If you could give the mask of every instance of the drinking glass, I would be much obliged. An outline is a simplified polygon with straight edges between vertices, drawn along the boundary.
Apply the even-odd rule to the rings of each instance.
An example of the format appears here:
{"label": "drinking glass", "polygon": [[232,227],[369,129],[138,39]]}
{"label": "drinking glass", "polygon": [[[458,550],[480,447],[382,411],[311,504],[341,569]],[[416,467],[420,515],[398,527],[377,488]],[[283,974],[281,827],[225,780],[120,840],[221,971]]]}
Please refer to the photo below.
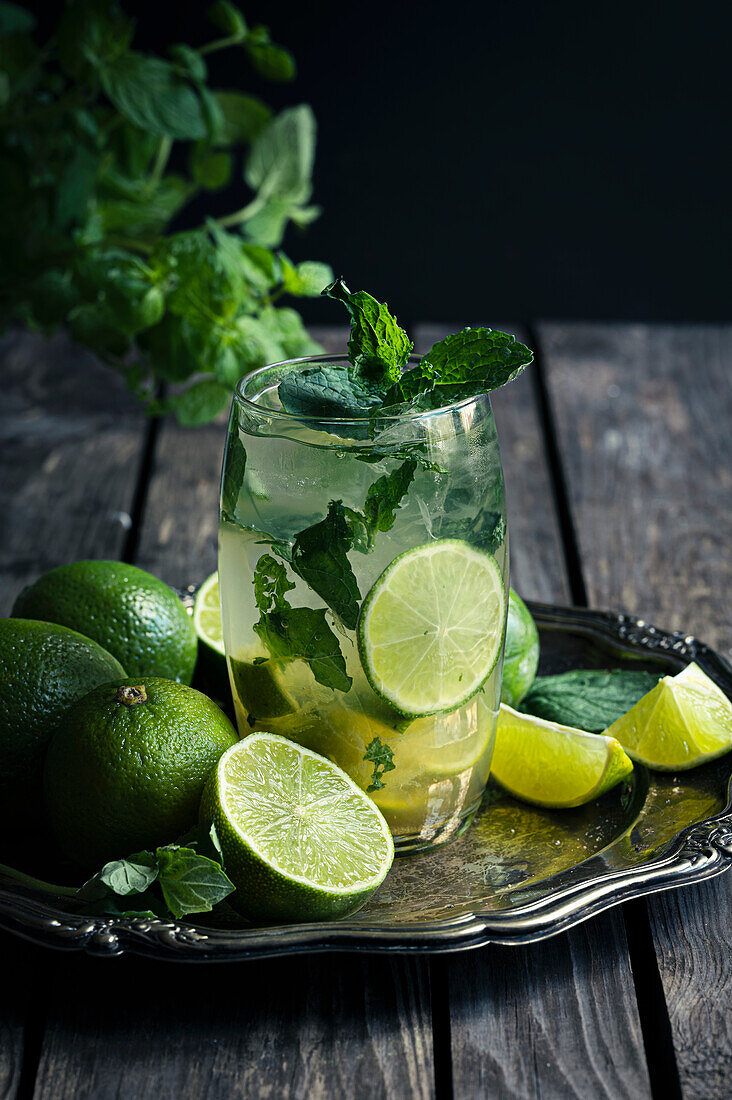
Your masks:
{"label": "drinking glass", "polygon": [[[497,435],[489,397],[483,394],[438,410],[358,419],[315,418],[287,413],[278,402],[278,383],[285,375],[321,364],[346,365],[346,358],[331,355],[290,361],[259,369],[240,380],[232,405],[222,476],[219,539],[219,570],[222,619],[230,680],[240,735],[261,729],[282,735],[332,759],[374,798],[390,825],[398,851],[420,850],[445,842],[466,827],[478,807],[490,771],[501,685],[502,651],[487,680],[469,700],[450,712],[411,718],[400,713],[372,687],[360,661],[356,622],[344,622],[292,566],[297,537],[325,520],[335,510],[349,522],[349,535],[336,549],[347,556],[362,601],[392,561],[415,547],[454,538],[495,558],[507,597],[508,563],[504,483]],[[285,645],[262,625],[266,598],[270,606],[313,609],[300,617],[320,626],[325,657],[320,663],[298,656],[298,644]],[[359,519],[398,481],[406,490],[393,508],[387,508],[370,540],[358,536]],[[263,571],[271,590],[268,598],[253,580]],[[287,581],[274,592],[272,577]]]}

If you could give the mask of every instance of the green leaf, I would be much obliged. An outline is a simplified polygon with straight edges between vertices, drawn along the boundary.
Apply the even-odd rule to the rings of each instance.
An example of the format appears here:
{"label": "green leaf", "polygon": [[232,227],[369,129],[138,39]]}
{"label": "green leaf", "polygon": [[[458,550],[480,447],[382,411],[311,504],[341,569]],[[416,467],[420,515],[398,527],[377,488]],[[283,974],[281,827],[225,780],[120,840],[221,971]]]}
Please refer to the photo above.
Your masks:
{"label": "green leaf", "polygon": [[299,314],[291,308],[277,308],[269,306],[262,309],[258,318],[272,340],[276,340],[282,349],[282,358],[285,359],[317,354],[323,350],[321,346],[310,337]]}
{"label": "green leaf", "polygon": [[295,266],[282,254],[280,257],[282,269],[283,288],[286,293],[296,296],[305,296],[316,297],[320,295],[325,287],[333,282],[333,273],[329,265],[313,261],[304,261]]}
{"label": "green leaf", "polygon": [[294,571],[314,590],[349,629],[355,629],[358,618],[361,596],[355,576],[347,556],[352,540],[350,529],[345,519],[342,501],[330,501],[326,518],[299,533],[294,540],[291,563]]}
{"label": "green leaf", "polygon": [[309,199],[311,192],[311,179],[315,147],[315,121],[311,108],[305,104],[282,111],[258,137],[252,145],[245,169],[245,182],[264,200],[271,198],[285,199],[294,204],[304,203]]}
{"label": "green leaf", "polygon": [[103,232],[113,234],[121,230],[126,237],[143,237],[162,231],[180,209],[185,205],[193,191],[192,185],[181,177],[169,174],[156,184],[151,184],[147,179],[130,181],[123,198],[106,197],[115,193],[122,194],[123,184],[120,177],[113,181],[107,176],[100,187],[100,199],[97,210]]}
{"label": "green leaf", "polygon": [[351,293],[341,277],[324,290],[323,294],[341,302],[346,306],[351,318],[351,333],[348,346],[350,360],[358,374],[371,384],[384,387],[399,380],[413,346],[405,331],[399,327],[395,317],[391,315],[386,304],[378,301],[365,291]]}
{"label": "green leaf", "polygon": [[56,34],[57,53],[62,70],[74,79],[80,79],[87,76],[92,67],[113,63],[127,51],[133,35],[134,24],[122,11],[119,4],[105,0],[84,0],[84,2],[68,4],[62,14]]}
{"label": "green leaf", "polygon": [[533,360],[533,353],[511,335],[486,328],[467,328],[434,345],[415,368],[405,374],[385,400],[408,400],[430,392],[435,407],[491,391],[509,382],[524,370]]}
{"label": "green leaf", "polygon": [[31,13],[17,5],[4,0],[0,5],[0,36],[31,33],[36,25],[36,19]]}
{"label": "green leaf", "polygon": [[262,37],[257,41],[256,32],[265,30],[265,28],[255,28],[245,43],[245,47],[253,66],[259,75],[274,82],[288,82],[294,79],[296,72],[296,66],[294,58],[290,51],[267,40]]}
{"label": "green leaf", "polygon": [[192,426],[205,424],[211,421],[228,406],[231,396],[231,389],[213,380],[202,380],[195,383],[183,392],[168,399],[170,409],[174,413],[179,424],[183,426]]}
{"label": "green leaf", "polygon": [[115,107],[130,121],[144,130],[170,138],[196,140],[204,138],[209,132],[200,99],[172,65],[160,59],[129,51],[101,68],[100,73],[103,88]]}
{"label": "green leaf", "polygon": [[213,223],[215,238],[205,229],[187,231],[161,240],[151,256],[150,264],[156,271],[158,280],[166,280],[170,288],[167,295],[168,308],[174,313],[209,327],[217,319],[231,318],[242,309],[249,296],[241,260],[241,244],[230,234]]}
{"label": "green leaf", "polygon": [[[285,375],[280,382],[278,392],[280,401],[284,410],[295,415],[319,418],[332,418],[357,419],[366,418],[380,407],[380,396],[371,388],[352,376],[346,367],[322,364],[300,371],[293,371]],[[356,429],[350,425],[347,430],[350,435]],[[366,426],[364,433],[369,434]]]}
{"label": "green leaf", "polygon": [[99,162],[99,155],[94,151],[83,144],[77,143],[71,156],[58,173],[55,194],[54,224],[60,231],[85,222],[93,197],[93,193]]}
{"label": "green leaf", "polygon": [[233,162],[229,153],[213,150],[207,142],[193,144],[190,159],[190,168],[193,179],[200,186],[208,190],[219,190],[227,185],[231,176]]}
{"label": "green leaf", "polygon": [[346,666],[337,637],[328,626],[325,609],[297,607],[264,616],[253,628],[270,651],[273,661],[303,660],[308,664],[316,680],[325,686],[345,692],[350,690],[352,679],[347,673]]}
{"label": "green leaf", "polygon": [[337,638],[327,623],[325,609],[291,608],[285,595],[295,587],[288,579],[285,567],[268,553],[260,557],[255,570],[254,579],[255,597],[261,617],[253,628],[269,651],[272,660],[287,662],[298,659],[305,661],[311,669],[316,680],[323,685],[346,692],[350,689],[352,682],[346,671],[346,666]]}
{"label": "green leaf", "polygon": [[373,792],[384,788],[383,775],[397,767],[393,762],[393,752],[389,745],[382,742],[379,737],[375,737],[368,745],[363,759],[374,764],[373,773],[371,783],[366,787],[367,792]]}
{"label": "green leaf", "polygon": [[215,93],[223,118],[223,128],[219,140],[222,145],[235,145],[253,142],[272,121],[272,110],[255,97],[235,92],[219,91]]}
{"label": "green leaf", "polygon": [[181,918],[192,913],[207,912],[235,890],[234,886],[226,875],[219,863],[200,854],[192,849],[172,845],[156,849],[159,866],[159,884],[166,904],[174,917]]}
{"label": "green leaf", "polygon": [[259,559],[255,568],[253,581],[256,605],[260,612],[264,615],[289,609],[289,604],[287,600],[287,592],[292,590],[297,586],[288,580],[285,566],[270,555],[265,553]]}
{"label": "green leaf", "polygon": [[395,522],[396,512],[412,481],[418,464],[416,459],[410,458],[394,470],[382,476],[368,488],[364,509],[364,516],[372,541],[376,532],[390,530]]}
{"label": "green leaf", "polygon": [[642,671],[616,669],[611,671],[588,669],[576,669],[559,675],[537,677],[519,708],[526,713],[551,721],[592,732],[601,732],[628,711],[644,695],[655,687],[660,675]]}
{"label": "green leaf", "polygon": [[207,78],[207,69],[205,61],[198,51],[185,44],[177,44],[168,47],[168,53],[171,59],[183,73],[196,83],[204,83]]}
{"label": "green leaf", "polygon": [[142,893],[158,878],[158,869],[157,860],[151,851],[141,851],[126,858],[107,863],[98,874],[98,880],[116,894],[123,896]]}
{"label": "green leaf", "polygon": [[243,15],[235,5],[225,0],[217,0],[217,2],[210,6],[207,11],[207,15],[213,24],[231,38],[245,39],[247,32],[247,25]]}
{"label": "green leaf", "polygon": [[229,432],[224,461],[224,473],[222,484],[221,508],[223,517],[233,522],[234,520],[241,486],[243,485],[247,458],[246,450],[241,440],[236,422],[232,419],[232,428]]}
{"label": "green leaf", "polygon": [[271,249],[277,248],[281,244],[294,207],[289,200],[275,197],[268,201],[254,213],[250,215],[242,225],[241,230],[246,239],[254,244]]}

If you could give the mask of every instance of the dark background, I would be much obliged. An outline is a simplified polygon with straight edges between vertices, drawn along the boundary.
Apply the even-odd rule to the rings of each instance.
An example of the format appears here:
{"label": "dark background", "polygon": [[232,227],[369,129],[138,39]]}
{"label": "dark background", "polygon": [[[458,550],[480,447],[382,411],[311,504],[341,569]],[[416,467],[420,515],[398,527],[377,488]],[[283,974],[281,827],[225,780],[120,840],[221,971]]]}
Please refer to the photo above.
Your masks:
{"label": "dark background", "polygon": [[[506,320],[544,317],[719,321],[732,318],[728,265],[732,237],[730,8],[728,4],[547,2],[423,3],[334,0],[294,3],[241,3],[248,21],[268,23],[274,38],[296,54],[300,72],[292,85],[271,85],[254,77],[242,53],[234,49],[211,60],[215,83],[257,93],[275,106],[311,102],[320,126],[314,196],[325,212],[304,236],[291,227],[284,246],[294,259],[325,259],[351,284],[388,300],[404,322]],[[138,17],[137,48],[161,50],[172,41],[203,42],[212,36],[204,13],[208,4],[130,0],[123,7]],[[335,321],[332,303],[316,301],[303,309],[309,320]],[[205,198],[209,212],[238,207],[238,196]]]}

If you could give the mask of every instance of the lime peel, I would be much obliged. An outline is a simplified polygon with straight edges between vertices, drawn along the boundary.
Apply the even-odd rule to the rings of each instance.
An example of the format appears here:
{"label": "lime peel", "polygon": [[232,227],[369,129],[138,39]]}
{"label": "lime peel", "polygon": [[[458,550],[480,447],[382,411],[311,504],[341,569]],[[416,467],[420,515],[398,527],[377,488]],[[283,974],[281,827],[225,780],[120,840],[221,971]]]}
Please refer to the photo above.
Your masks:
{"label": "lime peel", "polygon": [[347,915],[360,907],[383,881],[393,861],[394,845],[387,823],[373,801],[339,768],[327,759],[280,736],[257,731],[223,754],[207,785],[202,802],[202,817],[215,823],[224,855],[227,873],[238,888],[233,902],[250,917],[271,920],[309,920]]}
{"label": "lime peel", "polygon": [[492,768],[493,777],[510,793],[525,802],[549,808],[572,808],[583,805],[605,793],[632,773],[633,765],[618,740],[611,736],[594,734],[518,712],[503,703],[500,708]]}
{"label": "lime peel", "polygon": [[732,703],[720,688],[693,662],[675,677],[665,676],[624,715],[607,728],[604,734],[616,737],[633,759],[655,770],[679,771],[690,769],[732,751]]}

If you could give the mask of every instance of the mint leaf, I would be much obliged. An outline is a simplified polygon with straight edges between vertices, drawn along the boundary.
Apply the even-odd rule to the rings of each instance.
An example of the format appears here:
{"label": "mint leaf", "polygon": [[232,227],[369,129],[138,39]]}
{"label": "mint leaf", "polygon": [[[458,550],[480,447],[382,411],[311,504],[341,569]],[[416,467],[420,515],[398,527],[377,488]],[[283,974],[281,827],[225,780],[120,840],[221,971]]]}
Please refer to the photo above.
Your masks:
{"label": "mint leaf", "polygon": [[346,666],[337,637],[326,622],[326,609],[291,608],[263,616],[253,628],[267,647],[274,660],[303,660],[308,664],[316,680],[325,686],[345,692],[350,690],[353,681],[346,671]]}
{"label": "mint leaf", "polygon": [[115,893],[122,896],[144,892],[155,881],[158,875],[157,860],[151,852],[141,851],[126,858],[107,863],[99,873],[98,880],[109,887]]}
{"label": "mint leaf", "polygon": [[215,381],[206,379],[195,383],[183,392],[168,399],[167,406],[175,415],[179,423],[184,426],[200,425],[207,423],[227,407],[231,396],[231,389]]}
{"label": "mint leaf", "polygon": [[156,849],[159,867],[158,881],[166,904],[174,917],[180,918],[192,913],[208,912],[219,902],[232,893],[236,889],[218,863],[188,848],[170,845]]}
{"label": "mint leaf", "polygon": [[385,397],[385,404],[408,401],[428,393],[431,407],[436,407],[491,391],[509,382],[525,369],[533,360],[533,353],[511,335],[486,328],[467,328],[434,345],[415,368],[406,372]]}
{"label": "mint leaf", "polygon": [[215,95],[223,118],[223,126],[219,140],[222,145],[238,145],[254,141],[270,123],[273,116],[271,110],[257,98],[237,92],[217,91]]}
{"label": "mint leaf", "polygon": [[284,292],[296,296],[320,296],[325,286],[333,281],[333,272],[329,265],[313,261],[304,261],[296,265],[292,264],[287,257],[280,253],[280,258]]}
{"label": "mint leaf", "polygon": [[612,671],[577,669],[562,674],[537,677],[520,706],[521,711],[547,720],[593,732],[601,732],[624,714],[658,683],[659,675],[643,671],[617,669]]}
{"label": "mint leaf", "polygon": [[295,584],[288,580],[285,567],[268,553],[260,557],[255,568],[253,582],[257,607],[263,615],[289,609],[286,593],[295,588]]}
{"label": "mint leaf", "polygon": [[373,537],[377,531],[386,531],[391,529],[395,521],[396,512],[412,481],[418,464],[416,459],[410,458],[390,473],[382,476],[369,487],[364,506],[364,516],[373,541]]}
{"label": "mint leaf", "polygon": [[216,0],[216,2],[208,8],[207,14],[212,23],[226,34],[231,39],[243,40],[247,34],[247,26],[244,17],[237,7],[226,0]]}
{"label": "mint leaf", "polygon": [[382,778],[386,772],[394,770],[396,766],[393,762],[393,752],[387,743],[382,743],[380,738],[376,737],[368,745],[363,759],[374,764],[372,779],[366,790],[370,792],[382,789],[386,786]]}
{"label": "mint leaf", "polygon": [[285,594],[296,586],[287,579],[286,568],[270,555],[265,553],[258,561],[254,575],[255,600],[261,616],[254,629],[269,651],[272,659],[276,661],[304,660],[310,667],[316,680],[326,686],[347,692],[352,684],[337,638],[327,623],[325,609],[291,608]]}
{"label": "mint leaf", "polygon": [[201,101],[186,81],[176,71],[174,66],[163,60],[128,51],[100,68],[101,81],[105,92],[116,108],[131,122],[145,131],[170,138],[196,140],[206,137],[208,130]]}
{"label": "mint leaf", "polygon": [[[352,376],[346,367],[323,364],[301,371],[294,371],[284,376],[279,385],[279,399],[285,411],[297,415],[322,418],[364,419],[381,406],[380,396],[371,388]],[[348,433],[352,435],[352,429],[349,425]]]}
{"label": "mint leaf", "polygon": [[253,190],[257,191],[259,200],[278,198],[294,205],[305,203],[311,195],[311,179],[315,146],[315,119],[309,106],[301,105],[283,111],[261,132],[252,145],[245,169],[245,181]]}
{"label": "mint leaf", "polygon": [[385,388],[390,383],[397,383],[406,364],[413,347],[412,341],[390,313],[386,304],[379,302],[365,291],[351,293],[340,277],[324,290],[322,294],[344,303],[351,317],[351,333],[348,346],[349,357],[358,376],[370,384]]}
{"label": "mint leaf", "polygon": [[30,33],[34,28],[36,24],[35,16],[18,5],[5,1],[0,4],[0,36]]}
{"label": "mint leaf", "polygon": [[347,556],[352,540],[350,528],[345,518],[342,501],[331,501],[325,519],[299,533],[294,540],[291,561],[293,570],[314,590],[349,629],[355,629],[358,618],[361,596],[355,576]]}

